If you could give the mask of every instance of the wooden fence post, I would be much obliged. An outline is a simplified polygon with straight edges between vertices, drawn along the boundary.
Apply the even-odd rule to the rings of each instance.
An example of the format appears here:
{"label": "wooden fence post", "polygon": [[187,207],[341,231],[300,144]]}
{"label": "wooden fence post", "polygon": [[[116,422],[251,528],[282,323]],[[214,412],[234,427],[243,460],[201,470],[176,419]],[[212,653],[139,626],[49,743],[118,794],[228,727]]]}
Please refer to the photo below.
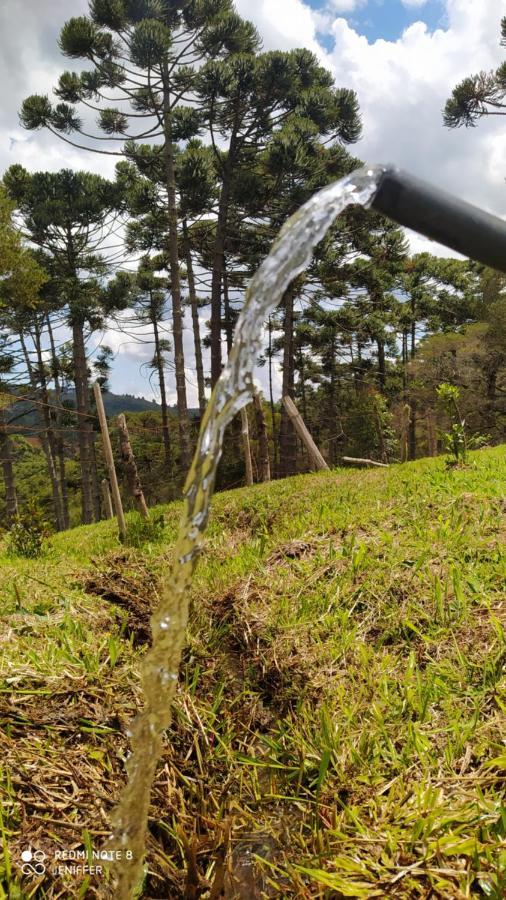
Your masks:
{"label": "wooden fence post", "polygon": [[93,386],[98,416],[100,424],[105,458],[107,466],[115,510],[118,522],[120,538],[124,540],[127,532],[125,519],[114,462],[113,455],[103,401],[100,384],[96,381]]}
{"label": "wooden fence post", "polygon": [[125,415],[121,414],[117,418],[120,437],[120,442],[121,456],[125,469],[129,489],[133,497],[138,510],[142,518],[149,519],[149,513],[143,492],[134,455],[131,446]]}
{"label": "wooden fence post", "polygon": [[251,449],[249,435],[249,427],[247,410],[244,406],[241,411],[242,438],[246,472],[246,484],[251,485],[254,483],[253,478],[253,474],[251,454]]}
{"label": "wooden fence post", "polygon": [[321,470],[329,468],[326,462],[315,443],[293,401],[289,396],[283,396],[283,403],[290,419],[296,431],[306,448],[313,463],[314,468]]}
{"label": "wooden fence post", "polygon": [[269,446],[266,421],[263,408],[261,397],[256,391],[253,396],[253,400],[255,409],[256,423],[259,446],[259,477],[261,482],[269,482],[271,479],[270,469]]}
{"label": "wooden fence post", "polygon": [[102,498],[105,517],[107,519],[112,519],[114,514],[113,510],[109,484],[108,479],[104,478],[101,483]]}
{"label": "wooden fence post", "polygon": [[408,439],[411,411],[410,405],[406,402],[403,406],[401,416],[401,434],[400,438],[401,462],[406,462],[408,458]]}
{"label": "wooden fence post", "polygon": [[380,462],[366,458],[355,458],[351,457],[343,456],[342,461],[349,464],[361,465],[377,467],[389,467],[389,464]]}

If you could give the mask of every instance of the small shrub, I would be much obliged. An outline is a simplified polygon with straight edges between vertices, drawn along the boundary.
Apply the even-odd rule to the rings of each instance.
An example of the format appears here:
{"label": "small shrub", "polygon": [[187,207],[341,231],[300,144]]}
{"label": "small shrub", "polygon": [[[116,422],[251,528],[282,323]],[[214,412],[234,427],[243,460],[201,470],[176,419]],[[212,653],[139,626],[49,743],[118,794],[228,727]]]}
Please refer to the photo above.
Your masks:
{"label": "small shrub", "polygon": [[164,535],[166,523],[163,513],[155,515],[151,514],[148,519],[144,519],[138,516],[129,521],[127,527],[127,535],[124,542],[126,545],[138,548],[147,543],[155,543],[161,540]]}
{"label": "small shrub", "polygon": [[488,438],[480,434],[468,435],[466,427],[466,421],[462,416],[459,404],[460,392],[457,386],[442,382],[437,389],[437,397],[449,414],[454,419],[448,432],[444,432],[442,436],[446,450],[454,456],[448,464],[454,466],[467,464],[467,455],[469,450],[480,448],[487,443]]}
{"label": "small shrub", "polygon": [[43,512],[35,503],[31,502],[16,516],[8,534],[8,550],[11,554],[27,558],[37,558],[42,554],[45,541],[50,533],[49,523],[45,520]]}

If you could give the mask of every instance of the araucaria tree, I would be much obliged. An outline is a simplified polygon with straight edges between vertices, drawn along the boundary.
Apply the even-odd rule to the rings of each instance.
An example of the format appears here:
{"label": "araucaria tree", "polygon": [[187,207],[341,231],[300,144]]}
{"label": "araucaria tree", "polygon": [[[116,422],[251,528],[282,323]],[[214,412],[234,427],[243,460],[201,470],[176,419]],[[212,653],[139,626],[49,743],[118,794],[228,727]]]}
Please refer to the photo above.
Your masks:
{"label": "araucaria tree", "polygon": [[6,518],[11,521],[17,511],[17,499],[14,475],[12,445],[9,430],[10,425],[7,412],[13,401],[10,397],[8,376],[15,377],[16,361],[14,342],[9,334],[12,317],[19,309],[29,310],[32,316],[39,305],[41,289],[48,277],[39,265],[30,251],[24,246],[21,233],[13,222],[13,213],[15,205],[9,198],[3,185],[0,185],[0,382],[0,456],[5,486]]}
{"label": "araucaria tree", "polygon": [[[465,78],[454,88],[451,96],[446,103],[443,115],[445,126],[453,128],[461,126],[473,127],[480,118],[492,116],[506,116],[506,62],[503,62],[497,69],[489,72],[482,71],[477,74]],[[501,45],[506,48],[506,16],[502,18],[500,27],[501,33]]]}
{"label": "araucaria tree", "polygon": [[[213,252],[211,298],[211,382],[215,383],[221,371],[221,342],[222,298],[225,288],[227,239],[237,230],[237,218],[233,214],[239,204],[247,215],[259,211],[259,197],[269,198],[254,173],[273,140],[277,140],[276,149],[277,173],[280,191],[286,196],[287,180],[292,186],[290,202],[281,201],[285,212],[292,212],[298,203],[303,201],[311,187],[311,173],[302,185],[301,168],[315,152],[318,140],[352,142],[358,139],[361,127],[356,96],[352,91],[335,88],[331,74],[318,64],[316,57],[308,49],[257,54],[254,46],[248,54],[237,54],[225,60],[210,60],[197,75],[196,87],[211,135],[220,185]],[[291,153],[290,140],[297,148],[297,154]],[[303,132],[306,145],[300,139]]]}
{"label": "araucaria tree", "polygon": [[107,270],[103,252],[109,236],[116,227],[121,208],[121,198],[118,186],[94,174],[64,170],[57,173],[42,172],[30,174],[17,164],[8,170],[4,177],[4,183],[19,212],[26,235],[34,245],[44,251],[50,261],[54,292],[53,301],[66,315],[67,322],[72,334],[73,374],[76,398],[77,426],[82,477],[82,521],[87,524],[100,517],[100,503],[97,483],[90,401],[86,337],[103,325],[105,315],[122,305],[122,298],[102,283]]}
{"label": "araucaria tree", "polygon": [[[34,95],[24,101],[21,113],[22,123],[29,129],[46,128],[69,142],[103,154],[124,155],[135,161],[138,141],[156,142],[160,149],[164,170],[164,187],[168,211],[167,252],[172,308],[175,370],[182,462],[187,466],[191,455],[183,343],[183,316],[181,298],[176,172],[175,162],[177,143],[195,136],[202,125],[201,111],[193,93],[197,69],[209,54],[216,57],[250,48],[254,30],[237,16],[229,0],[91,0],[89,16],[70,19],[61,30],[60,47],[66,57],[87,61],[83,72],[63,72],[55,91],[60,102],[52,104],[47,96]],[[99,129],[86,123],[94,116]]]}

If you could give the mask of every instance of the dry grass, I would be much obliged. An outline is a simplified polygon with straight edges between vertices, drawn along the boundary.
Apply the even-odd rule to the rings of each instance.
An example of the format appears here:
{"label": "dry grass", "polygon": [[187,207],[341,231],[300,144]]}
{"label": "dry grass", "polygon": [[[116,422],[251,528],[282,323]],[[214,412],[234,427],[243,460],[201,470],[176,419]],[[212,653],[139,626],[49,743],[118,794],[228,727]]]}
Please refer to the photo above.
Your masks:
{"label": "dry grass", "polygon": [[[145,898],[318,898],[363,897],[430,898],[503,897],[505,888],[504,713],[505,597],[504,455],[501,449],[476,454],[471,469],[447,473],[441,461],[426,461],[378,473],[335,473],[301,478],[218,497],[205,555],[195,581],[192,619],[171,730],[153,791],[146,875],[141,893]],[[6,560],[0,637],[4,647],[0,696],[4,897],[110,897],[107,877],[55,876],[54,864],[42,878],[20,874],[20,854],[28,845],[42,849],[52,864],[56,850],[98,848],[109,829],[109,815],[124,782],[129,722],[140,702],[137,664],[149,639],[148,619],[171,548],[158,544],[117,552],[108,524],[57,538],[51,554],[35,566]],[[77,558],[74,538],[81,543],[82,558]]]}

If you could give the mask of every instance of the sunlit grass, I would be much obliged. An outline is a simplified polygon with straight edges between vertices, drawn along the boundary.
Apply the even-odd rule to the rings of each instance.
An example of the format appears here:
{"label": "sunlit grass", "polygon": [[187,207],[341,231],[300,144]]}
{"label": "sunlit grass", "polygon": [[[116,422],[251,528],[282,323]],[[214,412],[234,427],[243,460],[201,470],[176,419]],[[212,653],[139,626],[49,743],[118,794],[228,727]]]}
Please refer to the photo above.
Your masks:
{"label": "sunlit grass", "polygon": [[[472,454],[469,468],[446,470],[443,460],[427,460],[372,472],[337,470],[218,495],[193,590],[192,616],[172,729],[154,792],[145,897],[186,897],[194,881],[204,898],[223,882],[230,895],[286,897],[503,897],[506,859],[504,688],[506,601],[506,462],[504,447]],[[4,896],[32,896],[38,879],[20,878],[19,853],[28,840],[45,840],[46,850],[88,838],[98,847],[123,779],[127,723],[140,701],[138,682],[139,645],[127,610],[84,590],[84,578],[110,581],[119,573],[128,596],[157,600],[146,573],[166,579],[180,507],[167,507],[165,540],[136,549],[119,547],[113,521],[54,536],[43,558],[35,562],[0,557],[1,614],[2,820]],[[78,895],[85,883],[45,877],[40,896]],[[70,768],[80,773],[77,792],[71,785]]]}

